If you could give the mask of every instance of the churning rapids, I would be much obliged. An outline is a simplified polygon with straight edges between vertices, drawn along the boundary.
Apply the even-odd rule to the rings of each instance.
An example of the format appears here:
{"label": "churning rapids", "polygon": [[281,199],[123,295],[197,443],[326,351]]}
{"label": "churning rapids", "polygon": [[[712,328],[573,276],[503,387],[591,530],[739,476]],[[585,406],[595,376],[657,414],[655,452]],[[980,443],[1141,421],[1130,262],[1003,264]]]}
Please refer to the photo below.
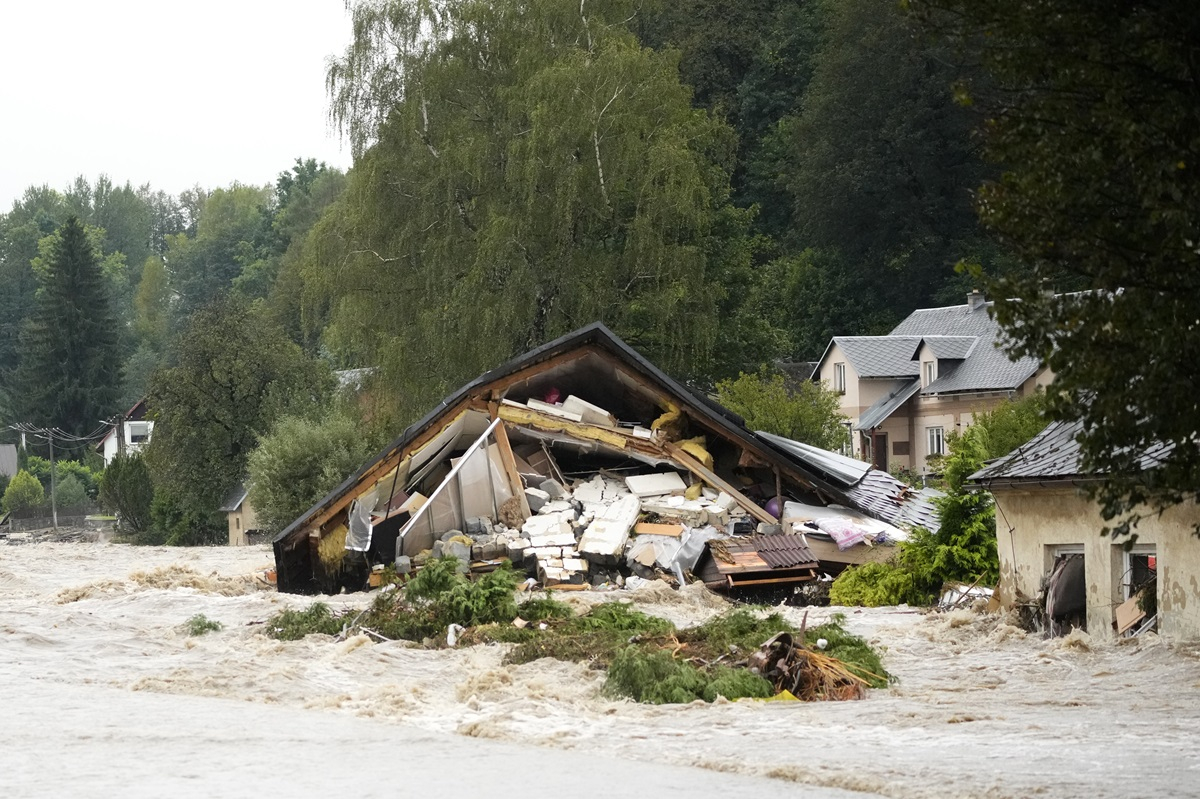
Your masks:
{"label": "churning rapids", "polygon": [[[655,707],[601,698],[602,675],[582,666],[546,660],[505,668],[501,646],[429,651],[360,637],[336,643],[321,635],[284,643],[265,637],[262,622],[284,607],[306,607],[314,598],[279,595],[253,578],[272,564],[267,547],[180,549],[105,544],[0,544],[0,796],[68,796],[403,795],[528,797],[574,795],[993,797],[1200,797],[1200,646],[1150,637],[1117,644],[1078,635],[1048,641],[1014,628],[1003,618],[962,611],[931,615],[906,609],[847,610],[847,627],[885,649],[885,664],[899,682],[856,703],[744,702]],[[573,604],[631,598],[644,610],[688,625],[720,611],[725,601],[695,586],[677,593],[658,585],[628,593],[568,595]],[[180,626],[197,613],[222,623],[222,630],[190,638]],[[363,605],[369,595],[321,598],[334,607]],[[820,622],[831,610],[811,610],[809,623]],[[803,609],[783,609],[798,624]]]}

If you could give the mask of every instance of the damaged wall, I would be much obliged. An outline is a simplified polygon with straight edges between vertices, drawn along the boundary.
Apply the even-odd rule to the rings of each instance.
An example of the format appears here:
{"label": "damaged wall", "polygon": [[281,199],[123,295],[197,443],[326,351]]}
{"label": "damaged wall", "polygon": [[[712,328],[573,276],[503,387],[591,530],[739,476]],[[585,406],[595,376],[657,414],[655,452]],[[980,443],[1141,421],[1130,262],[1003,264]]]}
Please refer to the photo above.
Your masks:
{"label": "damaged wall", "polygon": [[[1120,587],[1125,570],[1124,546],[1099,533],[1105,525],[1097,506],[1076,487],[1064,485],[1021,488],[992,488],[997,507],[998,552],[1001,566],[999,594],[1003,607],[1012,607],[1018,595],[1034,599],[1052,564],[1054,546],[1082,545],[1085,561],[1087,593],[1087,628],[1091,636],[1113,636],[1114,611],[1124,598]],[[1200,508],[1189,502],[1143,520],[1137,529],[1139,545],[1154,545],[1157,557],[1159,629],[1164,635],[1179,639],[1200,639],[1200,541],[1193,534],[1193,525],[1200,521]]]}

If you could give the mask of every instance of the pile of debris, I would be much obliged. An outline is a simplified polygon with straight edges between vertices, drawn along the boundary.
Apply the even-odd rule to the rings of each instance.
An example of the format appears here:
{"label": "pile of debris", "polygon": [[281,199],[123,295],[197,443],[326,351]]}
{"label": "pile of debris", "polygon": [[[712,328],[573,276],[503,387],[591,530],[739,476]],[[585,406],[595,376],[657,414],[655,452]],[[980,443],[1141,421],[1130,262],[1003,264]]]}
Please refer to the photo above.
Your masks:
{"label": "pile of debris", "polygon": [[631,576],[686,582],[689,571],[713,588],[728,590],[757,585],[797,586],[840,571],[848,565],[886,559],[911,520],[928,518],[927,500],[868,464],[747,429],[738,417],[668,378],[599,324],[535,350],[471,382],[412,427],[389,448],[284,530],[274,541],[280,591],[329,593],[362,588],[371,569],[393,563],[402,574],[440,556],[453,555],[476,571],[488,571],[508,559],[545,586],[620,586]]}

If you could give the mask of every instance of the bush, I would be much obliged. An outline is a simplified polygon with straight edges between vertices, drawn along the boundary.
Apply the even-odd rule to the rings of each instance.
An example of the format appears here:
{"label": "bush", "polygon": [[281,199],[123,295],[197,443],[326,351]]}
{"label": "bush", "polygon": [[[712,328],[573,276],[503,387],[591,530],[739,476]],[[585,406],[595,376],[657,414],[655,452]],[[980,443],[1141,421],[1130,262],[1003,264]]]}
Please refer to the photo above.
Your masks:
{"label": "bush", "polygon": [[118,516],[118,529],[122,534],[137,537],[145,535],[151,528],[151,514],[154,492],[148,469],[140,454],[120,455],[113,459],[101,477],[99,495],[102,506]]}
{"label": "bush", "polygon": [[294,416],[282,418],[260,442],[259,446],[250,456],[248,464],[250,499],[260,525],[265,530],[276,534],[360,467],[373,453],[373,441],[363,433],[362,425],[343,413],[337,412],[318,422]]}
{"label": "bush", "polygon": [[164,544],[176,546],[200,546],[226,543],[228,534],[227,524],[221,514],[199,510],[187,507],[165,490],[156,488],[151,507],[151,526],[149,530],[135,537],[134,544]]}
{"label": "bush", "polygon": [[341,615],[335,615],[327,605],[319,602],[302,611],[285,609],[267,621],[265,627],[268,636],[280,640],[292,641],[301,639],[310,634],[319,634],[336,635],[343,629],[344,623]]}
{"label": "bush", "polygon": [[604,692],[612,697],[627,697],[639,702],[655,704],[687,703],[698,700],[713,702],[719,695],[731,700],[746,697],[766,698],[775,694],[772,685],[762,677],[745,670],[719,666],[710,674],[687,662],[676,660],[668,650],[652,650],[631,646],[620,651],[609,666]]}
{"label": "bush", "polygon": [[884,563],[870,563],[848,568],[835,579],[830,588],[830,603],[836,605],[874,607],[903,604],[922,605],[930,603],[930,594],[918,585],[913,573],[901,566],[894,559]]}
{"label": "bush", "polygon": [[31,474],[22,468],[11,480],[4,493],[2,501],[3,509],[7,512],[15,512],[41,506],[44,502],[45,496],[42,484]]}
{"label": "bush", "polygon": [[189,636],[197,636],[221,630],[223,625],[218,621],[212,620],[201,614],[197,614],[187,620],[183,626],[185,633]]}
{"label": "bush", "polygon": [[84,486],[77,476],[69,474],[58,478],[54,487],[54,500],[58,508],[75,508],[86,505],[89,499]]}
{"label": "bush", "polygon": [[765,367],[757,374],[740,374],[736,380],[724,380],[717,384],[717,400],[723,405],[743,417],[747,426],[753,430],[761,430],[828,450],[837,450],[848,442],[847,432],[843,424],[848,420],[839,412],[839,396],[818,383],[807,380],[790,390],[781,374],[771,374]]}

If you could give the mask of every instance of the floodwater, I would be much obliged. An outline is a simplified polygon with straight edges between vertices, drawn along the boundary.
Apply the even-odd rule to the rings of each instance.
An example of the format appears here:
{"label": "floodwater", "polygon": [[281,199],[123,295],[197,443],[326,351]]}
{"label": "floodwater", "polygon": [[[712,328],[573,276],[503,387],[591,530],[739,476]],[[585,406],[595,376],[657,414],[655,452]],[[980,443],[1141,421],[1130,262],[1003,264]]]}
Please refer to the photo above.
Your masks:
{"label": "floodwater", "polygon": [[[503,667],[501,645],[430,651],[361,636],[341,642],[317,635],[298,642],[278,642],[264,636],[262,622],[284,607],[305,607],[315,598],[280,595],[254,578],[272,564],[268,547],[180,549],[80,543],[0,545],[0,796],[53,795],[198,796],[275,793],[391,796],[435,790],[440,795],[658,794],[699,796],[942,797],[1200,797],[1200,646],[1150,636],[1119,644],[1079,635],[1048,641],[1013,627],[1004,618],[965,611],[930,615],[904,608],[846,611],[848,627],[886,650],[885,665],[899,681],[857,703],[738,702],[657,707],[601,698],[602,675],[583,666],[547,660]],[[568,594],[573,604],[632,599],[643,609],[688,625],[720,611],[725,600],[694,585],[678,593],[658,584],[633,592]],[[197,613],[222,623],[222,630],[190,638],[180,626]],[[368,596],[321,597],[333,607],[364,605]],[[812,609],[807,621],[816,624],[838,609]],[[782,609],[798,624],[804,609]]]}

